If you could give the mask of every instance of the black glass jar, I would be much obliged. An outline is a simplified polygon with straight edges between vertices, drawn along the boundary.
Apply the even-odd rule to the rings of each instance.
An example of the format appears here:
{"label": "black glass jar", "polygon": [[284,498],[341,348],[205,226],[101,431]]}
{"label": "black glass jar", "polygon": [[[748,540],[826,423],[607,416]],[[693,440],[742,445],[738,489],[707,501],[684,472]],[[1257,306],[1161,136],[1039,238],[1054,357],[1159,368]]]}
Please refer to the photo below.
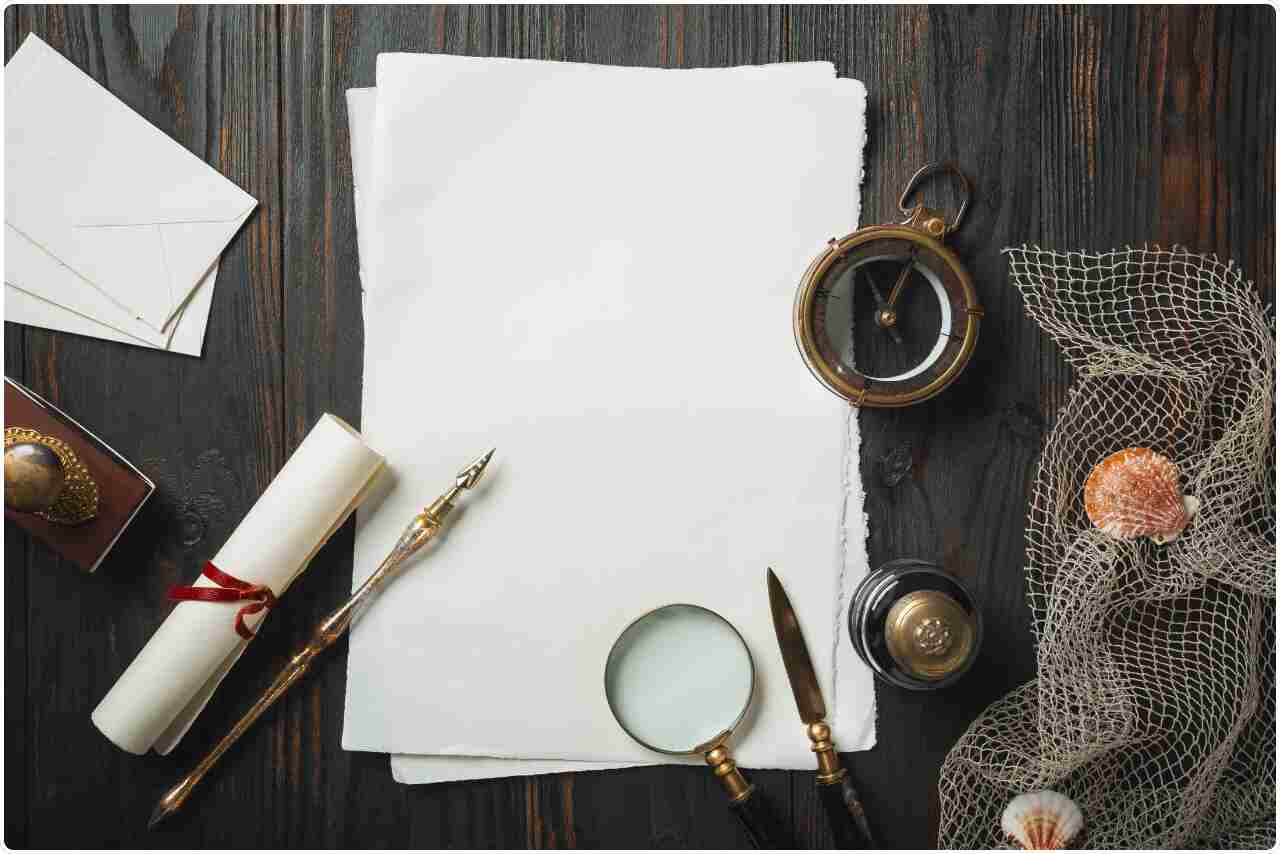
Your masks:
{"label": "black glass jar", "polygon": [[910,690],[931,692],[953,684],[967,672],[977,655],[982,640],[982,619],[973,597],[964,585],[936,564],[918,559],[898,559],[882,565],[861,581],[852,598],[848,619],[850,638],[857,654],[883,681]]}

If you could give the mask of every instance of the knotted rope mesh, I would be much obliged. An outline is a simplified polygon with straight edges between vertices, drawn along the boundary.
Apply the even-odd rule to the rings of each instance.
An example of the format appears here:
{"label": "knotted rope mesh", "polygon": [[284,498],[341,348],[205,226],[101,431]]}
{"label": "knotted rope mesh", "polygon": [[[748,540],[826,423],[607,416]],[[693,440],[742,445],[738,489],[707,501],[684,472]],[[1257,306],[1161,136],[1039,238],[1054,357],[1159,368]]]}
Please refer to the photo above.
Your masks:
{"label": "knotted rope mesh", "polygon": [[[1008,847],[999,826],[1003,807],[1017,794],[1051,787],[1075,800],[1085,815],[1085,829],[1072,847],[1107,848],[1272,847],[1276,841],[1276,674],[1275,331],[1254,289],[1233,265],[1178,249],[1124,249],[1101,254],[1061,253],[1026,246],[1005,251],[1028,313],[1059,346],[1078,376],[1040,457],[1026,530],[1026,574],[1038,655],[1038,677],[990,706],[951,750],[941,769],[939,848]],[[1167,545],[1110,539],[1091,525],[1084,511],[1083,486],[1092,467],[1112,452],[1131,446],[1150,447],[1178,464],[1185,493],[1200,498],[1202,508],[1181,537]]]}

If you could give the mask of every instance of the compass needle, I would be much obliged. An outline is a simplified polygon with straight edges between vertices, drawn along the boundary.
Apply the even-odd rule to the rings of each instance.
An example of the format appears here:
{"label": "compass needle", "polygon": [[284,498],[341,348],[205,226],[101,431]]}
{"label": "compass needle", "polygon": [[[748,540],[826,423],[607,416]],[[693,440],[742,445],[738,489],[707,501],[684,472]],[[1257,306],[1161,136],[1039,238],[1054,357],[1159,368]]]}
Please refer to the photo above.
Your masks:
{"label": "compass needle", "polygon": [[916,263],[918,252],[918,247],[912,246],[909,254],[900,270],[898,277],[889,295],[888,300],[890,307],[896,306],[899,298],[907,282],[909,276]]}
{"label": "compass needle", "polygon": [[893,341],[899,346],[903,346],[903,339],[897,328],[897,311],[886,301],[869,270],[863,268],[859,268],[869,285],[877,304],[877,325],[888,332]]}

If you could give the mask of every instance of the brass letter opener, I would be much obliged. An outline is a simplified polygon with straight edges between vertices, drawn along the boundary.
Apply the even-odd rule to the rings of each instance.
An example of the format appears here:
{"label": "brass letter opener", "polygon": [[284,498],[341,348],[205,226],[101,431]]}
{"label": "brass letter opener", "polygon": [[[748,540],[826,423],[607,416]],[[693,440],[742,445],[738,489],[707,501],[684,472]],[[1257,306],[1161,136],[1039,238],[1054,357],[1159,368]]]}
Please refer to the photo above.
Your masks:
{"label": "brass letter opener", "polygon": [[814,668],[793,607],[778,578],[770,568],[767,573],[767,583],[773,619],[781,653],[802,722],[806,724],[806,730],[818,763],[817,786],[837,848],[861,850],[877,848],[859,797],[847,772],[842,766],[832,738],[830,727],[825,723],[826,709]]}

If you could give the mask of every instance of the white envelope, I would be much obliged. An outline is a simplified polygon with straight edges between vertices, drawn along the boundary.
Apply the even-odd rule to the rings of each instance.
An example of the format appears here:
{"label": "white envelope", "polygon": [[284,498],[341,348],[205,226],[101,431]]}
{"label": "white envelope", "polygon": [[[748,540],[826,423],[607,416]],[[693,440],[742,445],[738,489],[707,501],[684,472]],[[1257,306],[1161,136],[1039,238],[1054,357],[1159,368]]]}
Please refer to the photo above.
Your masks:
{"label": "white envelope", "polygon": [[160,349],[192,356],[201,354],[217,270],[215,267],[197,288],[190,302],[180,310],[169,327],[170,332],[161,345],[135,338],[93,318],[69,310],[7,283],[4,289],[4,320],[15,323],[138,346]]}
{"label": "white envelope", "polygon": [[201,354],[210,311],[217,265],[202,279],[190,298],[163,332],[156,332],[19,233],[5,226],[5,276],[4,319],[11,322],[194,356]]}
{"label": "white envelope", "polygon": [[[223,248],[256,206],[253,198],[137,114],[33,34],[26,39],[5,69],[5,223],[157,333],[164,332],[199,283],[205,280]],[[6,251],[6,281],[17,279],[28,292],[43,293],[43,287],[22,269],[11,269]]]}

